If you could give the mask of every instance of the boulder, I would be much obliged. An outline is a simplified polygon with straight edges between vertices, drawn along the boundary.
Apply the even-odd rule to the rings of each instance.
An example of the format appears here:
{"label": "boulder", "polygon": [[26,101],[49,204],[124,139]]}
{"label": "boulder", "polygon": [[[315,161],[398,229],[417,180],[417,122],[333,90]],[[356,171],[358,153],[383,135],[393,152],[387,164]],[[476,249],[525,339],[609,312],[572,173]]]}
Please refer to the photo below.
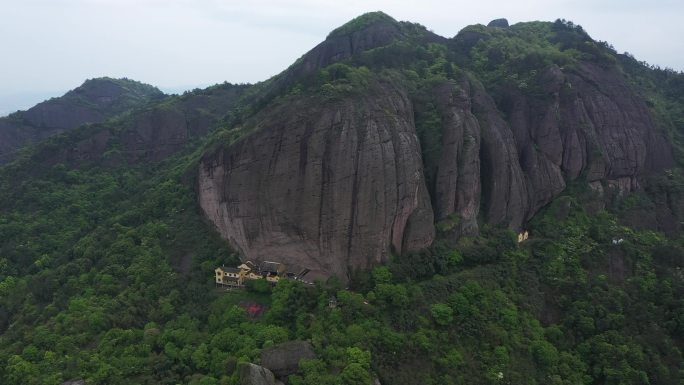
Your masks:
{"label": "boulder", "polygon": [[261,366],[250,363],[242,363],[238,365],[239,377],[239,385],[275,385],[276,383],[274,375],[270,370]]}
{"label": "boulder", "polygon": [[263,350],[261,354],[261,364],[272,371],[277,377],[281,378],[296,373],[299,369],[299,362],[303,359],[315,359],[316,355],[310,342],[306,341],[292,341],[274,346]]}

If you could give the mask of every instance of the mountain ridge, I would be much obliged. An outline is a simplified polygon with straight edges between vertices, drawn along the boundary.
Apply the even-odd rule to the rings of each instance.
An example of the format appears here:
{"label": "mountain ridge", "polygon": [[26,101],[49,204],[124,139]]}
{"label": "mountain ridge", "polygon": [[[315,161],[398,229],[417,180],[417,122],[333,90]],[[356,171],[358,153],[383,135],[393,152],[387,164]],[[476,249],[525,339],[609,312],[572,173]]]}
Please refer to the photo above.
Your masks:
{"label": "mountain ridge", "polygon": [[[684,340],[684,241],[680,227],[684,216],[684,75],[646,65],[590,39],[584,31],[566,21],[521,23],[506,27],[469,26],[455,39],[424,37],[425,28],[380,17],[380,27],[360,19],[361,33],[353,27],[298,62],[312,63],[304,77],[291,70],[256,85],[221,84],[134,108],[106,121],[71,129],[27,147],[20,157],[0,168],[0,384],[149,384],[236,385],[253,379],[252,374],[296,385],[442,384],[677,385],[682,384]],[[289,263],[300,262],[333,276],[312,285],[286,278],[274,286],[255,280],[238,290],[217,287],[215,268],[262,256]],[[395,40],[361,36],[376,31]],[[367,43],[366,50],[352,49],[354,40]]]}
{"label": "mountain ridge", "polygon": [[61,96],[44,101],[25,111],[18,111],[0,119],[0,163],[8,162],[17,156],[17,151],[23,147],[88,123],[101,123],[107,119],[125,112],[129,110],[163,98],[164,94],[155,87],[127,79],[115,79],[107,77],[87,79],[83,84]]}
{"label": "mountain ridge", "polygon": [[[596,45],[583,30],[559,22],[520,24],[505,28],[476,26],[482,33],[470,50],[495,42],[487,54],[507,55],[495,44],[509,36],[519,39],[517,30],[535,28],[547,35],[548,53],[532,51],[522,58],[541,68],[521,67],[528,79],[515,81],[509,86],[499,83],[489,90],[479,84],[477,70],[485,79],[507,69],[485,57],[488,66],[479,69],[477,61],[463,69],[455,69],[452,58],[457,54],[433,38],[422,39],[428,31],[412,28],[413,35],[402,33],[403,25],[383,14],[372,13],[356,19],[335,31],[280,76],[298,79],[305,89],[333,100],[360,100],[365,88],[387,76],[390,68],[410,70],[427,59],[427,79],[412,80],[403,73],[395,73],[394,82],[414,99],[419,94],[436,104],[437,126],[434,130],[444,141],[434,145],[441,156],[431,167],[435,169],[433,178],[423,177],[420,185],[428,184],[433,207],[427,207],[425,217],[445,220],[451,216],[459,217],[455,235],[476,234],[480,225],[503,225],[517,231],[566,188],[566,184],[581,177],[600,194],[607,188],[623,194],[637,190],[641,176],[674,166],[671,148],[661,127],[657,127],[644,101],[630,89],[609,52]],[[251,210],[248,201],[287,211],[287,205],[278,198],[258,195],[257,191],[272,191],[266,186],[252,186],[253,195],[232,198],[231,168],[225,155],[219,161],[205,158],[199,168],[201,205],[222,234],[240,251],[255,241],[264,248],[262,253],[244,253],[246,258],[257,260],[273,259],[273,252],[286,244],[303,246],[309,240],[318,240],[314,254],[327,255],[328,242],[341,245],[352,244],[364,235],[355,228],[357,220],[367,226],[368,216],[352,216],[348,231],[340,232],[329,241],[324,222],[305,230],[295,225],[303,220],[287,215],[273,217],[269,210]],[[270,167],[297,170],[287,156],[307,160],[307,154],[326,154],[329,146],[310,142],[304,133],[295,135],[299,145],[290,147],[291,155],[261,154]],[[401,253],[401,235],[394,232],[377,241],[385,246],[343,269],[338,267],[326,272],[345,279],[355,269],[367,267],[386,259],[390,252]],[[325,200],[318,191],[326,191],[326,182],[322,180],[306,188],[296,185],[307,175],[303,172],[289,177],[291,183],[273,189],[279,194],[294,190],[303,196]],[[310,247],[294,248],[277,259],[296,265],[312,260]],[[252,138],[267,137],[270,133],[268,113],[257,112],[253,117],[261,129],[249,134]],[[387,65],[382,60],[395,61],[393,49],[403,49],[406,56],[415,55],[413,62]],[[308,173],[325,176],[327,168],[335,169],[337,165],[323,159]],[[381,171],[367,174],[353,185],[372,184],[384,178]],[[350,261],[350,247],[328,255],[330,261]],[[382,162],[406,162],[382,156],[366,167],[371,170],[382,170]],[[425,146],[423,142],[408,152],[416,153],[416,162],[425,163]],[[359,137],[357,146],[350,147],[350,157],[363,156],[363,139]],[[240,160],[239,155],[235,162],[245,168],[247,174],[264,175],[265,171],[250,171],[248,158]],[[353,190],[349,198],[339,197],[355,214],[357,198]],[[421,122],[411,123],[410,136],[418,137]],[[369,233],[386,234],[380,225],[366,227]],[[333,219],[339,208],[318,215]],[[580,41],[590,42],[585,51],[576,51]],[[286,108],[278,112],[278,119],[288,121]],[[214,202],[203,195],[210,184]],[[329,130],[319,124],[314,123],[313,132]],[[371,118],[358,126],[378,124]],[[410,91],[431,84],[432,90]],[[407,180],[397,180],[397,185],[412,184]],[[285,97],[296,104],[297,95]],[[260,224],[250,228],[244,220]],[[261,227],[265,223],[278,223],[273,227]],[[308,114],[314,116],[318,113],[314,107]],[[223,203],[228,201],[234,206],[229,209]],[[293,129],[301,122],[288,123]],[[461,33],[453,39],[464,41]],[[376,199],[376,208],[385,206]],[[232,144],[224,148],[229,155]],[[415,115],[410,106],[408,115]]]}
{"label": "mountain ridge", "polygon": [[[510,26],[468,26],[451,39],[439,37],[420,25],[397,21],[380,11],[362,15],[330,33],[327,39],[302,56],[292,66],[265,82],[250,87],[217,86],[134,111],[128,118],[94,128],[73,146],[44,146],[36,155],[50,163],[134,164],[146,161],[158,162],[181,151],[192,138],[200,138],[215,130],[195,175],[198,204],[220,233],[247,259],[272,260],[274,251],[289,243],[297,251],[276,257],[294,265],[307,265],[347,280],[352,271],[389,260],[391,254],[428,247],[436,230],[448,228],[454,238],[476,234],[482,225],[501,225],[518,230],[576,179],[581,178],[600,195],[611,189],[621,194],[636,191],[643,176],[675,164],[662,127],[658,127],[643,99],[631,89],[610,49],[593,41],[583,29],[565,21],[520,23]],[[232,147],[233,138],[222,146],[220,137],[238,138],[238,142],[268,134],[269,121],[288,120],[288,102],[297,103],[300,93],[317,95],[301,108],[314,117],[317,113],[315,97],[331,103],[342,100],[358,103],[364,93],[381,83],[393,83],[408,107],[407,116],[393,118],[409,121],[408,137],[416,137],[411,163],[422,166],[419,190],[425,188],[430,200],[419,205],[426,226],[420,248],[405,247],[400,228],[407,224],[405,214],[394,231],[379,223],[360,232],[357,227],[367,219],[357,206],[356,186],[351,188],[343,210],[351,213],[348,226],[333,232],[324,232],[325,220],[305,230],[292,222],[293,216],[271,217],[269,210],[287,207],[278,197],[265,198],[268,211],[256,210],[252,219],[237,219],[225,205],[231,185],[210,180],[225,178],[211,169],[229,170],[207,154]],[[308,128],[295,138],[300,142],[287,157],[299,158],[299,169],[306,170],[309,154],[329,154],[329,139],[317,145],[305,142],[315,128]],[[327,182],[321,180],[305,188],[281,185],[281,191],[295,191],[321,199]],[[367,244],[356,251],[351,247],[362,234],[385,234],[376,240],[380,246]],[[336,165],[322,158],[310,173],[327,176]],[[340,209],[334,201],[316,216],[333,221]],[[243,220],[278,224],[267,229],[228,224]],[[353,185],[372,185],[385,177],[370,172]],[[359,136],[349,149],[364,158],[363,140]],[[277,151],[263,156],[272,167],[281,167]],[[267,113],[272,105],[280,106],[275,120]],[[241,215],[252,210],[238,205],[233,210]],[[247,202],[262,200],[243,191]],[[368,163],[370,170],[382,170],[381,164]],[[290,124],[299,125],[303,120],[296,116]],[[351,121],[370,118],[362,113]],[[397,186],[414,183],[397,179]],[[400,217],[390,217],[383,222],[393,223]],[[424,193],[409,195],[421,200]],[[308,175],[292,176],[293,182]],[[256,247],[264,252],[245,252]],[[209,110],[202,103],[215,103]],[[213,203],[204,193],[211,191]],[[378,124],[372,117],[366,124]],[[388,195],[380,189],[373,194]]]}

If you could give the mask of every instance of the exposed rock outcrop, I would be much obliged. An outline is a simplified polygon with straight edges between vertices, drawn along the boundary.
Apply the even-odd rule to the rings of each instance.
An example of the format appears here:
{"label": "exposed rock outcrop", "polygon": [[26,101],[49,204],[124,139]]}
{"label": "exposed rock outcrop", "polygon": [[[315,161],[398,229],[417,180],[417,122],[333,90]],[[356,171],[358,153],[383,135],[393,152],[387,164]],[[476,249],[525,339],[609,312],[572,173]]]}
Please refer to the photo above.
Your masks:
{"label": "exposed rock outcrop", "polygon": [[592,63],[585,62],[571,70],[563,70],[553,65],[541,77],[539,86],[543,91],[543,97],[532,98],[515,91],[504,96],[503,112],[510,117],[510,124],[520,156],[520,166],[529,179],[529,211],[526,216],[526,220],[565,188],[566,181],[575,179],[583,175],[589,184],[598,181],[623,192],[630,192],[638,188],[638,178],[645,173],[662,169],[673,164],[671,148],[666,142],[665,137],[655,124],[645,103],[627,85],[616,69],[608,69]]}
{"label": "exposed rock outcrop", "polygon": [[411,33],[406,30],[422,29],[419,39],[425,43],[434,42],[445,43],[447,39],[431,32],[419,25],[406,26],[410,23],[399,22],[382,12],[371,12],[360,16],[330,33],[329,37],[309,51],[282,74],[284,75],[275,81],[288,84],[290,83],[300,81],[304,78],[316,74],[318,70],[328,65],[346,60],[365,51],[386,46],[398,40],[405,39]]}
{"label": "exposed rock outcrop", "polygon": [[477,117],[481,127],[481,147],[480,151],[482,195],[485,221],[492,224],[504,224],[514,228],[519,228],[524,221],[529,208],[528,187],[526,177],[520,166],[518,150],[515,144],[515,139],[508,125],[501,116],[492,99],[481,86],[474,84],[471,95],[473,102],[473,112]]}
{"label": "exposed rock outcrop", "polygon": [[202,159],[199,170],[199,201],[202,208],[224,237],[240,251],[244,258],[252,260],[278,260],[346,278],[352,269],[365,268],[386,261],[392,251],[399,253],[419,250],[431,244],[434,235],[433,214],[423,175],[420,147],[416,136],[411,103],[405,93],[386,84],[364,94],[321,105],[317,97],[300,98],[264,111],[256,118],[259,128],[245,139],[207,155]]}
{"label": "exposed rock outcrop", "polygon": [[254,116],[256,131],[243,140],[204,156],[199,169],[199,196],[201,208],[224,236],[249,260],[276,260],[345,278],[353,270],[384,262],[391,252],[404,253],[427,247],[433,239],[433,218],[439,221],[448,219],[458,224],[457,235],[478,233],[478,220],[517,229],[566,188],[566,183],[582,176],[594,189],[606,187],[624,193],[637,189],[640,175],[673,164],[671,150],[643,102],[628,87],[616,71],[585,63],[574,69],[565,71],[553,65],[540,75],[536,97],[509,89],[499,90],[498,104],[477,80],[466,74],[458,81],[445,81],[432,90],[442,122],[442,144],[431,199],[427,192],[419,144],[416,137],[411,101],[404,90],[386,85],[364,94],[353,94],[338,102],[319,104],[312,98],[301,98],[269,108]]}
{"label": "exposed rock outcrop", "polygon": [[273,373],[269,370],[261,366],[250,363],[242,363],[238,365],[239,377],[239,385],[276,385],[276,381]]}
{"label": "exposed rock outcrop", "polygon": [[398,22],[388,16],[378,12],[379,17],[357,28],[346,30],[342,27],[337,31],[333,31],[327,39],[302,57],[301,62],[297,64],[297,71],[292,75],[297,77],[310,74],[330,64],[347,59],[358,53],[389,44],[403,35]]}
{"label": "exposed rock outcrop", "polygon": [[4,118],[0,118],[0,164],[16,158],[16,152],[22,147],[42,140],[46,138],[77,127],[87,123],[99,123],[133,108],[140,107],[154,100],[158,100],[164,97],[163,93],[154,87],[125,79],[98,78],[89,80],[82,85],[60,97],[40,103],[26,111],[21,111]]}
{"label": "exposed rock outcrop", "polygon": [[[296,98],[288,103],[269,106],[253,118],[254,132],[240,142],[225,146],[203,158],[199,171],[200,206],[222,234],[248,260],[274,259],[344,278],[353,270],[385,261],[390,252],[402,253],[418,250],[430,244],[433,237],[432,219],[457,222],[457,235],[478,233],[478,220],[517,229],[565,189],[566,183],[583,175],[588,183],[629,192],[638,187],[638,177],[644,172],[660,169],[673,162],[670,151],[644,103],[630,90],[616,68],[583,63],[567,71],[553,65],[536,78],[536,93],[524,93],[517,89],[498,89],[496,101],[471,74],[436,86],[432,91],[442,122],[441,150],[432,187],[431,203],[427,196],[419,148],[415,135],[412,105],[405,90],[387,85],[364,94],[351,94],[340,102],[319,104],[315,98]],[[405,38],[401,25],[385,15],[372,16],[339,29],[286,72],[285,77],[300,78],[334,62],[348,59],[361,52]]]}
{"label": "exposed rock outcrop", "polygon": [[84,135],[73,135],[78,140],[72,140],[69,146],[46,146],[40,149],[40,158],[46,160],[51,164],[63,163],[77,165],[90,162],[95,162],[107,165],[118,165],[160,161],[184,148],[192,139],[204,136],[231,110],[242,94],[250,86],[237,86],[228,84],[214,87],[208,90],[192,93],[164,101],[164,103],[135,111],[128,115],[110,121],[104,124],[90,126]]}
{"label": "exposed rock outcrop", "polygon": [[487,26],[489,27],[508,28],[509,26],[508,20],[504,18],[498,18],[500,19],[495,19],[489,22]]}
{"label": "exposed rock outcrop", "polygon": [[467,80],[458,84],[446,83],[435,89],[436,100],[442,116],[442,150],[435,183],[435,220],[444,220],[452,214],[457,214],[459,221],[459,233],[464,234],[476,234],[478,229],[477,218],[480,205],[481,186],[480,181],[480,125],[472,110],[470,94],[470,84]]}
{"label": "exposed rock outcrop", "polygon": [[[515,35],[517,30],[504,19],[466,28],[453,39],[444,39],[415,24],[399,22],[380,12],[363,15],[339,28],[280,75],[245,92],[248,86],[219,85],[141,108],[136,108],[163,95],[156,89],[125,80],[103,79],[89,81],[61,98],[52,99],[29,110],[0,119],[0,161],[11,159],[17,148],[88,122],[101,122],[126,110],[132,113],[72,131],[69,137],[43,142],[33,159],[45,167],[60,163],[76,166],[83,164],[117,165],[159,161],[183,149],[192,139],[204,136],[220,124],[240,122],[229,134],[242,135],[241,140],[214,144],[203,156],[197,171],[199,203],[206,216],[245,259],[278,261],[311,269],[311,275],[348,278],[351,272],[385,262],[391,254],[418,251],[432,244],[436,222],[449,221],[454,237],[476,233],[482,223],[519,228],[575,180],[586,182],[598,195],[610,191],[623,195],[642,188],[645,175],[673,165],[672,149],[645,102],[628,83],[620,69],[598,45],[574,54],[566,52],[575,42],[577,31],[552,37],[552,47],[561,46],[562,61],[542,50],[515,58],[515,52],[494,45],[479,53],[480,44]],[[675,195],[656,192],[657,207],[647,220],[671,231],[679,231],[682,208]],[[429,99],[431,117],[441,122],[424,131],[435,135],[424,166],[415,124],[414,97],[420,117],[422,98]],[[336,95],[313,92],[321,68],[343,60],[347,65],[322,76]],[[593,43],[583,31],[579,37],[582,43]],[[488,86],[483,86],[473,73],[481,73]],[[350,67],[368,66],[355,73]],[[564,68],[549,62],[568,63]]]}
{"label": "exposed rock outcrop", "polygon": [[299,370],[299,362],[303,359],[315,359],[316,355],[310,342],[304,341],[291,341],[264,349],[261,353],[261,365],[272,371],[278,378],[282,378],[298,372]]}
{"label": "exposed rock outcrop", "polygon": [[486,223],[507,225],[513,228],[519,227],[524,221],[529,208],[527,178],[520,166],[518,151],[513,134],[508,124],[504,121],[493,100],[479,84],[466,75],[457,84],[452,82],[445,83],[435,89],[434,94],[442,119],[442,142],[441,157],[438,164],[433,198],[435,217],[438,221],[448,219],[458,224],[456,235],[476,235],[478,228],[478,218],[481,213]]}
{"label": "exposed rock outcrop", "polygon": [[575,69],[564,71],[553,65],[538,78],[541,96],[530,97],[517,90],[503,90],[498,106],[477,81],[464,77],[457,87],[443,86],[435,91],[442,111],[443,145],[435,192],[435,216],[439,221],[452,214],[458,215],[464,228],[477,229],[478,210],[482,208],[485,221],[491,224],[503,224],[516,229],[563,191],[567,182],[583,176],[592,188],[603,190],[602,184],[622,194],[639,189],[638,179],[646,173],[663,169],[673,164],[672,153],[663,133],[655,124],[644,102],[631,90],[615,69],[608,69],[589,63],[584,63]]}

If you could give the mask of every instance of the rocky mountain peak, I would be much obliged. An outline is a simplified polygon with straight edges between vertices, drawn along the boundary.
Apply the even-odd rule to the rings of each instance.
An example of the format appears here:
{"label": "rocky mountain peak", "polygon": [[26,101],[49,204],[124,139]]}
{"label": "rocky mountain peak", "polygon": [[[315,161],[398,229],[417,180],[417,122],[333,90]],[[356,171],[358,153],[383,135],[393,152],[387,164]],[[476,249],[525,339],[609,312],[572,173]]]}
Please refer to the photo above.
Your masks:
{"label": "rocky mountain peak", "polygon": [[125,78],[118,79],[107,77],[101,77],[86,80],[82,85],[67,93],[64,97],[71,96],[76,96],[84,98],[88,101],[98,104],[108,104],[115,103],[118,98],[160,98],[165,95],[156,87]]}
{"label": "rocky mountain peak", "polygon": [[[285,73],[290,84],[304,84],[302,94],[266,106],[251,117],[252,132],[238,143],[226,143],[203,157],[198,168],[199,204],[208,218],[244,258],[256,261],[275,260],[346,279],[356,269],[365,269],[388,260],[391,255],[418,251],[431,245],[438,229],[454,238],[477,234],[481,225],[503,226],[517,231],[572,183],[598,183],[627,193],[638,189],[640,175],[661,170],[673,164],[671,149],[646,104],[620,74],[619,69],[604,60],[607,54],[599,47],[582,43],[589,37],[578,27],[548,23],[521,23],[510,27],[505,19],[494,20],[489,26],[471,26],[451,40],[441,40],[409,23],[398,22],[383,13],[367,13],[338,28]],[[510,38],[538,39],[521,53],[519,42],[511,43]],[[456,69],[456,60],[469,71]],[[387,79],[383,70],[396,71]],[[535,52],[537,44],[548,50]]]}
{"label": "rocky mountain peak", "polygon": [[369,12],[359,16],[332,31],[328,36],[328,38],[332,38],[362,32],[368,30],[373,30],[387,28],[398,28],[399,24],[395,19],[381,11],[377,11],[375,12]]}
{"label": "rocky mountain peak", "polygon": [[508,28],[509,26],[508,20],[504,18],[499,18],[491,21],[486,25],[489,27]]}
{"label": "rocky mountain peak", "polygon": [[[225,132],[205,148],[196,169],[198,200],[204,215],[243,258],[254,261],[273,260],[346,279],[357,269],[366,269],[389,260],[394,255],[422,251],[440,236],[458,237],[476,235],[483,224],[519,230],[545,206],[558,197],[568,185],[582,183],[626,193],[639,189],[641,177],[672,166],[672,150],[660,121],[605,49],[591,40],[582,29],[568,23],[519,23],[502,30],[505,21],[467,27],[453,39],[440,38],[416,23],[398,22],[380,11],[360,16],[330,33],[328,37],[280,75],[245,92],[240,87],[222,86],[167,101],[126,116],[126,121],[93,127],[92,134],[43,158],[54,164],[99,159],[115,143],[117,149],[107,160],[113,164],[160,161],[184,148],[192,138],[207,135],[220,124]],[[0,144],[29,142],[86,122],[102,121],[130,101],[146,102],[158,96],[158,89],[125,79],[93,78],[61,98],[50,100],[8,120],[0,120]],[[32,132],[34,137],[19,137]]]}
{"label": "rocky mountain peak", "polygon": [[53,98],[38,104],[26,111],[21,111],[4,118],[0,118],[0,164],[14,158],[18,149],[27,145],[88,123],[99,123],[133,108],[139,107],[152,101],[161,99],[165,96],[160,90],[152,86],[128,79],[117,79],[106,77],[87,80],[80,86],[59,97]]}
{"label": "rocky mountain peak", "polygon": [[421,25],[397,20],[382,12],[370,12],[360,16],[332,31],[325,40],[304,55],[287,70],[283,74],[280,80],[287,84],[299,81],[315,73],[319,70],[331,64],[347,60],[366,51],[387,46],[397,41],[417,40],[423,42],[442,42],[446,39],[431,32]]}

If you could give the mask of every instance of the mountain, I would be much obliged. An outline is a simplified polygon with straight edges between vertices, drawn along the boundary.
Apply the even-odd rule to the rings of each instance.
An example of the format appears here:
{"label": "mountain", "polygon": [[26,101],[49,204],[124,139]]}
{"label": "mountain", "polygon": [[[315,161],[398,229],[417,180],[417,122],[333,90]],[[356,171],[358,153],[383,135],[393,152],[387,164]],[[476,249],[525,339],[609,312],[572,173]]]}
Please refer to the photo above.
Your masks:
{"label": "mountain", "polygon": [[[332,31],[328,37],[277,76],[254,85],[221,84],[176,96],[154,97],[125,108],[100,107],[103,119],[33,141],[0,170],[0,383],[59,384],[82,379],[86,384],[232,384],[282,381],[293,385],[316,384],[681,384],[684,367],[684,295],[682,222],[684,218],[684,75],[645,64],[592,39],[581,27],[565,20],[511,24],[504,20],[466,27],[452,38],[440,37],[418,24],[397,21],[380,11],[361,16]],[[311,285],[285,278],[274,286],[252,280],[243,291],[215,287],[216,267],[237,265],[243,260],[283,262],[290,270],[305,269],[323,280]],[[29,111],[4,118],[14,122]],[[46,127],[61,120],[45,118]]]}
{"label": "mountain", "polygon": [[0,162],[7,162],[17,156],[17,151],[23,147],[68,130],[73,129],[87,123],[101,123],[107,119],[129,110],[163,98],[164,94],[155,87],[128,79],[96,78],[86,81],[80,86],[59,97],[40,103],[26,111],[19,111],[0,119]]}
{"label": "mountain", "polygon": [[[364,269],[390,259],[390,255],[422,250],[434,242],[435,225],[448,224],[457,235],[474,235],[482,225],[503,225],[518,232],[536,213],[564,191],[569,183],[577,182],[603,194],[607,190],[628,193],[638,189],[642,178],[675,165],[665,125],[659,124],[643,98],[631,86],[609,50],[602,49],[582,31],[562,23],[526,23],[510,27],[472,27],[451,39],[440,38],[418,26],[394,21],[386,15],[368,14],[338,29],[280,76],[285,87],[304,87],[308,92],[285,97],[287,101],[263,108],[243,124],[243,130],[255,131],[241,142],[225,144],[203,158],[199,171],[200,205],[222,234],[247,259],[260,261],[274,259],[345,278],[356,269]],[[429,134],[420,130],[432,123]],[[470,45],[468,55],[457,56]]]}

